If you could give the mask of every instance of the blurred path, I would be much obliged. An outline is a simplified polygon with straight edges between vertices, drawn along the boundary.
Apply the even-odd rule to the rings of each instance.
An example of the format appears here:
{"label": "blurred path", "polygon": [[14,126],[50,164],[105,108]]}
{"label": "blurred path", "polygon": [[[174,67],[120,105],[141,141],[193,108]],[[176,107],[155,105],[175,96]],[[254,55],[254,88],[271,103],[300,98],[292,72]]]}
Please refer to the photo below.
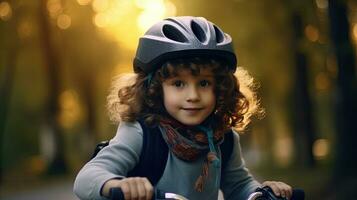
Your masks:
{"label": "blurred path", "polygon": [[72,191],[73,183],[69,182],[63,182],[58,184],[45,186],[33,190],[25,191],[20,191],[16,193],[8,194],[1,196],[0,197],[1,200],[78,200],[78,198],[74,195]]}

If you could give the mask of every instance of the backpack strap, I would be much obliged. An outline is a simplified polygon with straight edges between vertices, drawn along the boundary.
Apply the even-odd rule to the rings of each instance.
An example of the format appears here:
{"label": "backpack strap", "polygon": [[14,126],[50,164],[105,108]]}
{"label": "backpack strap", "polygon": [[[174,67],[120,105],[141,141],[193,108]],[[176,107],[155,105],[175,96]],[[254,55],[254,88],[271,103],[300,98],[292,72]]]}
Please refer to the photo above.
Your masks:
{"label": "backpack strap", "polygon": [[224,170],[227,165],[233,151],[233,134],[234,134],[232,130],[231,130],[225,134],[224,140],[222,144],[220,145],[221,155],[222,162],[222,166],[221,173]]}
{"label": "backpack strap", "polygon": [[139,122],[143,130],[143,143],[141,152],[139,162],[134,169],[129,172],[127,176],[130,177],[138,176],[143,177],[147,177],[151,184],[155,186],[162,176],[165,169],[168,156],[168,147],[162,136],[160,131],[158,127],[151,128],[146,126],[143,121],[139,120]]}

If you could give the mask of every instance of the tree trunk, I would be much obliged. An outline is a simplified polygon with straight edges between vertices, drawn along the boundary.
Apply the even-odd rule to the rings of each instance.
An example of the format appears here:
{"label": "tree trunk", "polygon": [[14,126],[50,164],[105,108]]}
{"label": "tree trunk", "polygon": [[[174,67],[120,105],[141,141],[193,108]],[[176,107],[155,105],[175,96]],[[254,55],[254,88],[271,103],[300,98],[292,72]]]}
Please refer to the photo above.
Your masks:
{"label": "tree trunk", "polygon": [[[8,47],[9,51],[8,52],[7,60],[5,61],[4,72],[4,80],[2,84],[0,86],[0,135],[0,141],[3,141],[3,140],[5,133],[5,129],[7,121],[7,116],[8,110],[10,106],[11,96],[11,92],[12,92],[15,73],[16,66],[15,61],[16,61],[17,53],[16,47],[12,46],[13,47]],[[0,143],[0,185],[1,185],[3,177],[3,162],[2,164],[3,159],[2,154],[3,156],[3,149],[2,142],[1,142]]]}
{"label": "tree trunk", "polygon": [[329,0],[329,6],[330,32],[338,67],[336,108],[337,112],[336,121],[337,125],[336,142],[336,149],[333,185],[336,190],[338,199],[354,199],[357,195],[357,190],[355,190],[355,182],[357,179],[357,162],[356,158],[357,152],[357,132],[356,115],[357,111],[356,68],[355,55],[353,47],[350,40],[350,33],[346,10],[346,2],[341,0]]}
{"label": "tree trunk", "polygon": [[295,152],[295,164],[299,166],[305,166],[312,167],[316,164],[312,153],[312,148],[315,137],[315,129],[313,121],[312,112],[312,108],[311,99],[310,95],[308,91],[308,72],[307,59],[305,54],[301,48],[301,42],[304,36],[303,32],[304,29],[302,21],[302,17],[295,11],[293,11],[292,18],[292,23],[294,32],[294,36],[292,41],[292,45],[294,54],[295,64],[295,82],[293,94],[292,93],[293,99],[293,118],[294,130]]}
{"label": "tree trunk", "polygon": [[46,5],[48,0],[41,0],[40,16],[40,32],[42,39],[44,62],[45,69],[48,75],[48,90],[49,96],[47,113],[45,117],[46,118],[46,122],[51,129],[55,139],[55,146],[54,159],[50,162],[48,170],[49,174],[61,174],[67,172],[67,166],[65,161],[64,152],[64,142],[61,127],[58,122],[58,118],[60,110],[59,106],[60,84],[60,77],[61,73],[60,68],[60,62],[55,50],[51,41],[51,30],[50,25],[49,18]]}

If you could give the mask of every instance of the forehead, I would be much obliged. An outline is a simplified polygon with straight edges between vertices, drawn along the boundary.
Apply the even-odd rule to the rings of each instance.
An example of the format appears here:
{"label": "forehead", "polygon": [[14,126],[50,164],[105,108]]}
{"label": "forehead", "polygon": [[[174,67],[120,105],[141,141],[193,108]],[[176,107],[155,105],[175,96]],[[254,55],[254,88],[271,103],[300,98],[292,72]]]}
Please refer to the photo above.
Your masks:
{"label": "forehead", "polygon": [[163,74],[168,74],[166,76],[170,77],[182,75],[191,75],[196,76],[209,75],[213,75],[213,70],[214,66],[211,64],[207,64],[187,63],[181,63],[177,64],[177,63],[174,64],[168,63],[164,69],[164,71],[166,71],[167,72]]}
{"label": "forehead", "polygon": [[179,68],[178,70],[177,68],[175,75],[173,76],[198,76],[196,77],[201,76],[213,76],[213,73],[211,68],[200,68],[197,70],[193,70],[189,68]]}

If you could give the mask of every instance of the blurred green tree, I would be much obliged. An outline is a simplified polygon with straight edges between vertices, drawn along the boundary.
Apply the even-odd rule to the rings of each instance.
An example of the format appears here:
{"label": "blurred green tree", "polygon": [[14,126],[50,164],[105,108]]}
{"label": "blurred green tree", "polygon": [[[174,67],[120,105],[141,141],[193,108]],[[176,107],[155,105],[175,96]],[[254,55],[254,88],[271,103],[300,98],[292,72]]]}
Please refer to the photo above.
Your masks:
{"label": "blurred green tree", "polygon": [[[15,76],[16,67],[17,51],[18,45],[15,38],[13,38],[17,36],[11,33],[16,29],[17,23],[17,16],[15,15],[10,21],[6,23],[1,21],[0,30],[1,34],[0,39],[1,48],[0,52],[1,56],[0,60],[2,60],[0,67],[1,72],[0,83],[0,186],[3,179],[3,173],[4,169],[3,160],[4,160],[3,155],[4,154],[3,141],[5,132],[5,128],[7,120],[8,111],[10,106],[11,97]],[[4,38],[8,38],[7,40]]]}

